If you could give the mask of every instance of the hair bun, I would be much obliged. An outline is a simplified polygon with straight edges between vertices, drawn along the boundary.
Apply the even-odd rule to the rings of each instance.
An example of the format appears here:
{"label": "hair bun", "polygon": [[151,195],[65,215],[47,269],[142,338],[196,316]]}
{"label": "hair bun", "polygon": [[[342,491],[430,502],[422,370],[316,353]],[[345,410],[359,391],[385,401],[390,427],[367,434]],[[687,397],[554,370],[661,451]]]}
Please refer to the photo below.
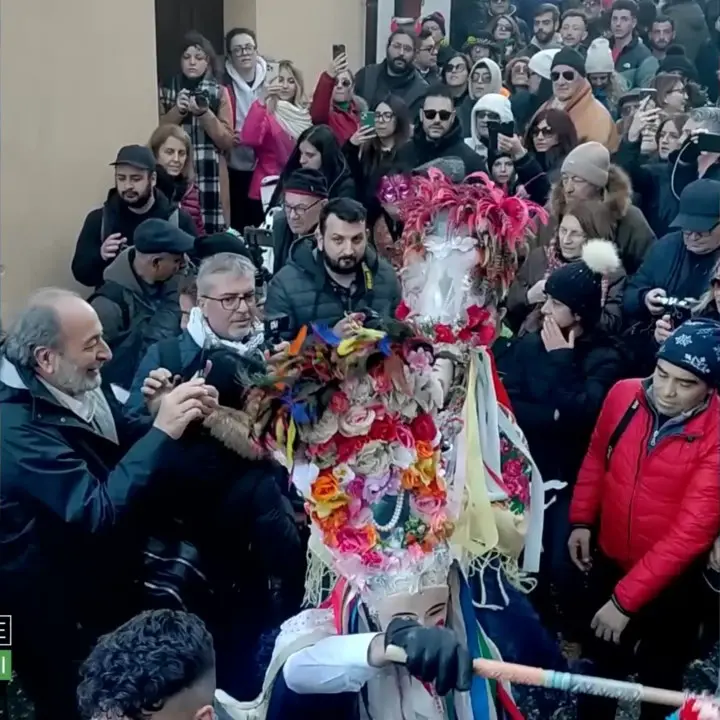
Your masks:
{"label": "hair bun", "polygon": [[676,44],[671,44],[666,50],[666,56],[682,56],[686,55],[684,47]]}

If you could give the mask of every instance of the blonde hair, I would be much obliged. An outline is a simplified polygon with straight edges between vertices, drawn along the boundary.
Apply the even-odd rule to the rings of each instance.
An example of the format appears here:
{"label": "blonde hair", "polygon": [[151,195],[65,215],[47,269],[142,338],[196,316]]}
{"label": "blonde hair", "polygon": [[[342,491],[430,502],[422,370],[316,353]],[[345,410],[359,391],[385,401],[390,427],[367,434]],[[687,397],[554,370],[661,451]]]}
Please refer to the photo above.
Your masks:
{"label": "blonde hair", "polygon": [[180,126],[173,124],[162,124],[153,132],[148,142],[148,145],[157,160],[160,149],[166,141],[170,138],[176,139],[184,144],[187,153],[185,164],[181,172],[181,176],[189,182],[193,182],[195,174],[192,153],[192,145],[190,137]]}
{"label": "blonde hair", "polygon": [[714,280],[720,276],[720,261],[719,259],[714,267],[711,275],[710,286],[706,292],[702,295],[697,304],[692,310],[692,314],[695,315],[699,314],[705,311],[714,300],[714,291],[712,285],[713,280]]}
{"label": "blonde hair", "polygon": [[278,64],[278,73],[283,70],[288,71],[295,79],[297,89],[293,104],[304,107],[307,104],[305,92],[305,84],[303,76],[301,72],[291,60],[284,59],[286,60],[280,60]]}

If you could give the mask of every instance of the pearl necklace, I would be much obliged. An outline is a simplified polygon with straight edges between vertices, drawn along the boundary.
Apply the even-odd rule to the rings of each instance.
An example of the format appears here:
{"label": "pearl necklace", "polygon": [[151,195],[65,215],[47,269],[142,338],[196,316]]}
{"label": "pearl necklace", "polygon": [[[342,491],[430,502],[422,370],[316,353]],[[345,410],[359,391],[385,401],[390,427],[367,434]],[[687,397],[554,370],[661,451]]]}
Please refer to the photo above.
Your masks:
{"label": "pearl necklace", "polygon": [[401,488],[396,498],[396,505],[393,514],[388,523],[380,525],[373,519],[373,523],[376,529],[381,532],[388,532],[395,528],[399,521],[401,513],[402,513],[405,490]]}

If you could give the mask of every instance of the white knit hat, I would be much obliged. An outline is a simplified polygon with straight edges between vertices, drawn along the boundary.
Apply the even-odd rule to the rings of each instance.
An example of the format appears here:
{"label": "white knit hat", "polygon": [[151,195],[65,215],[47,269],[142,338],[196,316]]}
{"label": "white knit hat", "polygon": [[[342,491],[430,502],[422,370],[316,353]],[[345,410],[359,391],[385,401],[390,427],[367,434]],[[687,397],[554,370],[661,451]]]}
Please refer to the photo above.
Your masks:
{"label": "white knit hat", "polygon": [[587,53],[585,65],[586,73],[612,73],[615,69],[615,65],[608,40],[604,38],[596,38],[589,46]]}
{"label": "white knit hat", "polygon": [[472,118],[481,110],[496,113],[499,117],[500,121],[504,123],[514,122],[514,117],[510,100],[506,97],[497,93],[488,93],[478,100],[473,107],[472,112]]}
{"label": "white knit hat", "polygon": [[536,53],[530,58],[528,65],[530,72],[534,73],[548,80],[551,78],[551,67],[554,56],[561,50],[559,48],[555,49],[542,50]]}

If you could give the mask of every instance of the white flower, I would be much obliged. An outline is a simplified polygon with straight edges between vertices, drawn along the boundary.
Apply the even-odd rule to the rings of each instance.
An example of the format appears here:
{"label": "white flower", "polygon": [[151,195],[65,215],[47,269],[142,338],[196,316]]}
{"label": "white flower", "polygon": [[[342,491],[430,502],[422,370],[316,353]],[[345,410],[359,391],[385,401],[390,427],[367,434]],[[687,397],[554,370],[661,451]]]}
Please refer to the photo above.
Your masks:
{"label": "white flower", "polygon": [[359,474],[370,476],[381,476],[385,474],[390,470],[391,458],[387,444],[381,441],[374,440],[366,444],[358,453],[354,465]]}
{"label": "white flower", "polygon": [[311,488],[312,484],[317,478],[319,474],[319,467],[313,463],[296,463],[292,470],[291,481],[303,497],[309,498],[311,495]]}
{"label": "white flower", "polygon": [[344,415],[339,418],[339,430],[341,434],[347,437],[357,437],[367,435],[376,417],[375,412],[365,407],[354,405]]}
{"label": "white flower", "polygon": [[308,444],[317,445],[321,445],[329,441],[338,431],[339,425],[337,416],[330,412],[325,412],[318,422],[309,427],[300,426],[300,436],[302,440]]}
{"label": "white flower", "polygon": [[345,463],[342,463],[336,466],[335,466],[332,473],[339,483],[343,484],[351,482],[355,478],[355,474],[351,468]]}
{"label": "white flower", "polygon": [[686,347],[692,344],[692,338],[687,334],[680,334],[675,339],[675,343],[683,347]]}

